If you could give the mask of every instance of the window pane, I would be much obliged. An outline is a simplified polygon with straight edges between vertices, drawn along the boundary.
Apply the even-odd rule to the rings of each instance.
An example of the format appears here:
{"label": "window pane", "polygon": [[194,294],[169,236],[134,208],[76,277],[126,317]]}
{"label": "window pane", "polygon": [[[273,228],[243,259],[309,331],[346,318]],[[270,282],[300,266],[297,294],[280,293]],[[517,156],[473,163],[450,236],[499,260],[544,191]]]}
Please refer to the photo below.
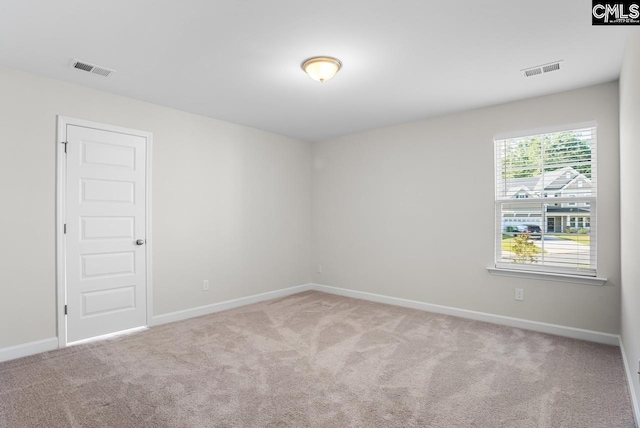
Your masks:
{"label": "window pane", "polygon": [[496,141],[496,161],[497,167],[496,194],[498,199],[513,198],[522,198],[524,194],[529,198],[560,197],[580,197],[595,196],[595,177],[593,173],[595,162],[595,127],[576,130]]}
{"label": "window pane", "polygon": [[[549,266],[564,267],[579,270],[596,268],[592,264],[592,260],[595,260],[591,243],[591,231],[589,226],[590,222],[591,204],[587,202],[579,202],[577,208],[568,208],[545,205],[546,217],[555,219],[555,226],[553,230],[547,230],[544,239],[544,265]],[[569,217],[570,221],[565,220]]]}
{"label": "window pane", "polygon": [[591,245],[590,217],[592,204],[587,201],[579,201],[578,207],[570,207],[564,204],[550,204],[507,202],[499,204],[501,227],[501,236],[498,261],[522,266],[559,269],[577,271],[595,269],[595,246]]}
{"label": "window pane", "polygon": [[501,231],[502,229],[501,245],[499,250],[501,254],[499,259],[504,263],[527,264],[537,264],[541,263],[541,250],[534,242],[541,239],[543,215],[542,210],[543,205],[540,203],[518,203],[504,203],[500,205],[501,209]]}

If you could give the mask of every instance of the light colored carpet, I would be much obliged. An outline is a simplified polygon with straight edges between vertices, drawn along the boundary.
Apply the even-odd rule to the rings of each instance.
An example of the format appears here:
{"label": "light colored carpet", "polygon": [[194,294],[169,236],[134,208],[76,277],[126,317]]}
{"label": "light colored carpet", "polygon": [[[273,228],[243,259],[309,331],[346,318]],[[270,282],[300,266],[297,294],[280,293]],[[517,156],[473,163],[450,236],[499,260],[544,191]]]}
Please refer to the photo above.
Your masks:
{"label": "light colored carpet", "polygon": [[145,332],[33,356],[0,364],[0,427],[360,427],[607,427],[634,427],[634,423],[619,348],[310,291],[272,301],[150,329]]}

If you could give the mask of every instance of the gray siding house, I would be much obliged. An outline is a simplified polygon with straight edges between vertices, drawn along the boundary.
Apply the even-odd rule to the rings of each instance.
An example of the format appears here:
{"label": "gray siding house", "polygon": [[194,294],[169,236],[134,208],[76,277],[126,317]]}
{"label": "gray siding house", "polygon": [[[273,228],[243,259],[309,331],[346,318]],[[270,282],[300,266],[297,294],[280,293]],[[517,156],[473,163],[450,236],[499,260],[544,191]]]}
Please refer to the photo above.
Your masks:
{"label": "gray siding house", "polygon": [[568,166],[535,177],[525,178],[513,178],[508,180],[509,187],[507,191],[507,196],[518,201],[511,204],[503,204],[503,214],[502,219],[503,231],[508,232],[514,230],[520,225],[537,225],[547,233],[562,233],[575,232],[581,229],[590,230],[590,203],[582,201],[555,203],[548,200],[542,208],[540,198],[583,197],[591,197],[593,184],[590,178]]}

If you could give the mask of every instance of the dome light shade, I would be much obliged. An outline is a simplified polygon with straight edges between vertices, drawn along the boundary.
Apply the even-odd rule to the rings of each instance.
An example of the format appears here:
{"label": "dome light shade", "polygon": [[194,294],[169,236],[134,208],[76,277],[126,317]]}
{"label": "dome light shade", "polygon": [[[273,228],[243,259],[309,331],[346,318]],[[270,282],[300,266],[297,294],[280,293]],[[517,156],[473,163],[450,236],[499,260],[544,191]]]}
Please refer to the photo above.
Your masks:
{"label": "dome light shade", "polygon": [[342,65],[341,61],[332,57],[312,57],[302,62],[301,67],[312,79],[322,83],[330,79],[341,69]]}

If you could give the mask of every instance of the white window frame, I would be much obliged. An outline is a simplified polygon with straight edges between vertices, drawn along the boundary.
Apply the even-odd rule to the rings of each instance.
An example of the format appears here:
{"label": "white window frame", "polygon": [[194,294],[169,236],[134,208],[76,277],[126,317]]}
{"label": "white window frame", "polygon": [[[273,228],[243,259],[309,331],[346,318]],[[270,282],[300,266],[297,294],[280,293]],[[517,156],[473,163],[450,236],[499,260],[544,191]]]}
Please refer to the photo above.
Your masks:
{"label": "white window frame", "polygon": [[[562,197],[555,195],[544,198],[528,198],[526,204],[540,203],[542,217],[542,238],[544,238],[545,229],[544,204],[551,205],[580,202],[590,204],[590,258],[591,269],[582,271],[545,265],[541,266],[529,264],[515,264],[502,261],[502,230],[501,205],[505,203],[525,203],[524,201],[514,198],[499,197],[497,189],[498,177],[497,165],[494,163],[495,215],[495,267],[488,268],[489,272],[493,274],[510,276],[533,277],[555,281],[570,282],[582,282],[601,286],[608,279],[597,277],[597,191],[594,192],[596,196]],[[592,151],[596,157],[592,165],[592,180],[597,190],[597,123],[593,121],[580,123],[506,133],[494,136],[493,144],[494,150],[494,161],[497,162],[497,141],[501,140],[536,136],[542,134],[558,133],[575,129],[595,128],[595,146]],[[545,239],[541,239],[543,252]]]}

